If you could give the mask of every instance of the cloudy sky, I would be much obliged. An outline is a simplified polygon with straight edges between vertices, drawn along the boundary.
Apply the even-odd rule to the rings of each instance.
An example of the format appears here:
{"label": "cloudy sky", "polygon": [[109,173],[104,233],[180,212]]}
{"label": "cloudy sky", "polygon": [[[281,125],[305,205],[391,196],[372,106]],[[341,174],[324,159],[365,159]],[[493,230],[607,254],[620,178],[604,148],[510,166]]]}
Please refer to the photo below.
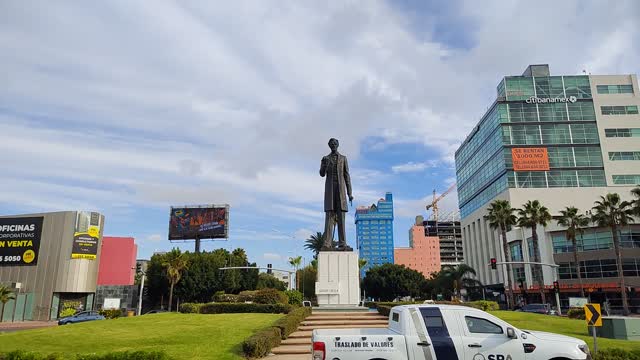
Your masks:
{"label": "cloudy sky", "polygon": [[[395,196],[395,243],[406,247],[408,230],[416,215],[426,215],[423,208],[433,189],[442,192],[455,180],[453,152],[495,98],[496,86],[503,75],[520,74],[528,64],[549,63],[553,74],[578,74],[585,70],[594,74],[640,73],[640,2],[634,1],[421,1],[160,1],[0,1],[0,164],[3,171],[0,189],[0,215],[85,208],[106,214],[105,234],[136,237],[141,258],[174,246],[167,241],[169,205],[228,202],[232,207],[229,242],[205,242],[204,249],[244,247],[253,261],[284,267],[286,256],[311,254],[302,250],[303,239],[323,226],[323,179],[317,175],[321,157],[328,153],[327,140],[332,136],[341,140],[341,152],[349,157],[356,205],[369,205],[390,190]],[[445,213],[456,208],[455,192],[444,200]],[[349,242],[355,243],[353,211],[349,213]]]}

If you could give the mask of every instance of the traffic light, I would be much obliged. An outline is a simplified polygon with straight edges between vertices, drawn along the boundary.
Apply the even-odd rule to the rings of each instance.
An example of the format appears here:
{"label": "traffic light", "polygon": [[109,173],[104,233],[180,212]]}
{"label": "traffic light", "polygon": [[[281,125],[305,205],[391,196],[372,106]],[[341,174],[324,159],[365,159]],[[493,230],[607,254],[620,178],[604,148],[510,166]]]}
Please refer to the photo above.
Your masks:
{"label": "traffic light", "polygon": [[267,274],[272,274],[272,264],[267,264]]}
{"label": "traffic light", "polygon": [[491,269],[496,270],[497,268],[497,260],[496,258],[492,258],[490,259]]}
{"label": "traffic light", "polygon": [[558,281],[554,281],[553,284],[554,291],[559,292],[560,290],[559,282]]}

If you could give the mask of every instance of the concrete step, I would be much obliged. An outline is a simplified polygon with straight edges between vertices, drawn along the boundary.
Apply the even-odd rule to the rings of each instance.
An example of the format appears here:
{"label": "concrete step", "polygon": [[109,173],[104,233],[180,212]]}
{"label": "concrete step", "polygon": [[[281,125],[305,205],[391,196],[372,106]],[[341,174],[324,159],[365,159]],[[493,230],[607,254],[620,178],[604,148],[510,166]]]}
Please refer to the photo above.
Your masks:
{"label": "concrete step", "polygon": [[372,320],[318,320],[306,321],[306,320],[301,323],[301,326],[327,325],[352,325],[356,327],[360,325],[382,325],[386,326],[388,323],[387,319],[381,320],[374,319]]}
{"label": "concrete step", "polygon": [[305,331],[296,331],[290,334],[288,338],[290,339],[293,338],[302,338],[311,339],[312,333],[312,331],[311,330],[307,330]]}
{"label": "concrete step", "polygon": [[285,340],[282,340],[281,345],[311,345],[311,338],[309,337],[307,338],[289,338]]}
{"label": "concrete step", "polygon": [[310,343],[306,345],[289,345],[279,346],[271,350],[272,353],[277,355],[280,354],[310,354],[311,352],[311,345]]}
{"label": "concrete step", "polygon": [[373,324],[361,325],[355,325],[351,324],[347,325],[321,325],[303,326],[299,326],[298,329],[300,331],[310,331],[316,329],[343,329],[366,328],[386,328],[388,324],[379,324],[371,325]]}
{"label": "concrete step", "polygon": [[312,315],[306,318],[307,321],[314,320],[373,320],[371,319],[387,320],[389,317],[383,316],[377,315],[357,316],[352,316],[346,315],[348,316],[336,315]]}

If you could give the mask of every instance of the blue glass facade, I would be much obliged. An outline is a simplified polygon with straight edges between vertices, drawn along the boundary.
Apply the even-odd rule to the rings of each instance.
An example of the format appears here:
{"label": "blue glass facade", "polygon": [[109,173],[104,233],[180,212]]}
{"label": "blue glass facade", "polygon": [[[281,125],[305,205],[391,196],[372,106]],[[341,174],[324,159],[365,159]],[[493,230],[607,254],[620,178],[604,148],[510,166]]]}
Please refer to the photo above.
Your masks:
{"label": "blue glass facade", "polygon": [[[497,87],[497,99],[456,152],[455,157],[460,212],[462,219],[482,207],[502,192],[510,188],[594,187],[606,185],[603,163],[590,84],[588,76],[533,76],[529,75],[505,77]],[[547,148],[550,170],[542,171],[514,171],[512,159],[512,148]]]}
{"label": "blue glass facade", "polygon": [[385,198],[379,200],[377,204],[370,207],[359,207],[356,211],[355,219],[357,236],[357,245],[359,253],[359,257],[367,261],[366,265],[361,269],[361,277],[363,278],[367,270],[374,266],[389,263],[394,263],[393,219],[393,197],[391,193],[386,193]]}

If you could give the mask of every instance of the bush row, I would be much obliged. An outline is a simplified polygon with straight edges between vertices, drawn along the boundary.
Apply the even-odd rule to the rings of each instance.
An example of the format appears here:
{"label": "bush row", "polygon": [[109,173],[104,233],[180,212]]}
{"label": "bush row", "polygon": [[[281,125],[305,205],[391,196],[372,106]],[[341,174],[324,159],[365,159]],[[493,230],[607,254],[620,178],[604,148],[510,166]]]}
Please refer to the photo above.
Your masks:
{"label": "bush row", "polygon": [[[479,300],[481,301],[465,302],[437,301],[433,304],[452,305],[457,305],[466,306],[478,309],[485,311],[490,311],[499,310],[499,305],[496,301],[491,301]],[[423,304],[423,302],[381,302],[373,303],[369,303],[371,307],[375,307],[381,315],[388,316],[391,308],[402,305]]]}
{"label": "bush row", "polygon": [[576,319],[582,319],[582,320],[586,319],[584,308],[580,308],[576,307],[574,308],[570,308],[567,313],[567,315],[569,318]]}
{"label": "bush row", "polygon": [[106,310],[104,309],[99,311],[99,314],[103,316],[108,319],[114,319],[119,317],[122,315],[122,311],[119,309],[110,309]]}
{"label": "bush row", "polygon": [[223,292],[217,292],[212,299],[215,302],[236,303],[253,302],[263,304],[275,304],[279,303],[286,304],[290,303],[295,304],[296,299],[294,299],[294,303],[291,303],[291,297],[297,297],[297,294],[300,294],[300,303],[301,301],[301,294],[296,291],[290,291],[284,292],[271,288],[266,288],[255,291],[244,291],[237,294],[226,294]]}
{"label": "bush row", "polygon": [[87,354],[65,355],[58,353],[50,354],[46,355],[38,353],[21,351],[14,351],[6,353],[0,353],[0,360],[63,360],[67,359],[82,360],[167,360],[172,358],[162,351],[136,351],[114,352],[99,355],[97,354]]}
{"label": "bush row", "polygon": [[184,303],[180,305],[179,311],[183,313],[217,314],[226,313],[289,313],[293,306],[286,304],[266,304],[244,303],[208,303],[204,304]]}
{"label": "bush row", "polygon": [[640,350],[626,350],[614,348],[599,350],[597,354],[593,358],[593,360],[640,360]]}
{"label": "bush row", "polygon": [[267,356],[270,352],[272,348],[278,346],[282,340],[286,339],[290,334],[297,330],[298,326],[305,318],[311,314],[311,308],[299,307],[289,312],[287,315],[275,322],[273,326],[258,332],[242,343],[242,348],[245,355],[250,358],[261,358]]}

